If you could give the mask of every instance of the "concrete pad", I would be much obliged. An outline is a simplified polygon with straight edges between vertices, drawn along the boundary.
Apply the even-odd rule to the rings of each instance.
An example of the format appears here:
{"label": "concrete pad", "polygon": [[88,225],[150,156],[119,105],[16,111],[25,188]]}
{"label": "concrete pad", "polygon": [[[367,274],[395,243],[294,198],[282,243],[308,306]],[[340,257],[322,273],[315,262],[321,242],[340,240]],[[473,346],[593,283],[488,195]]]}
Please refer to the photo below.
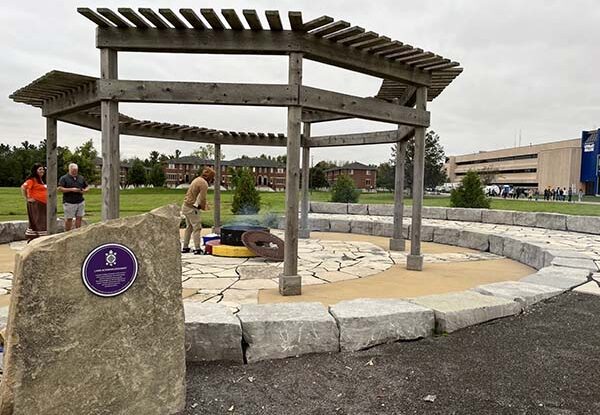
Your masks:
{"label": "concrete pad", "polygon": [[342,351],[356,351],[380,344],[394,342],[400,340],[410,340],[430,336],[434,328],[434,312],[427,308],[405,301],[393,299],[357,299],[349,301],[343,301],[331,307],[330,312],[337,322],[340,332],[340,347]]}
{"label": "concrete pad", "polygon": [[310,353],[334,352],[339,350],[339,332],[335,321],[324,306],[318,303],[292,303],[288,304],[242,305],[237,315],[241,322],[243,338],[248,345],[246,352],[246,358],[249,363],[267,359],[282,358]]}
{"label": "concrete pad", "polygon": [[241,322],[233,314],[227,306],[220,304],[189,302],[184,302],[185,322],[185,339],[186,359],[187,363],[194,362],[225,360],[243,363]]}
{"label": "concrete pad", "polygon": [[281,297],[276,290],[260,290],[258,295],[259,303],[267,303],[317,301],[327,305],[332,305],[344,300],[350,300],[360,298],[395,298],[399,299],[467,290],[483,284],[509,280],[518,280],[530,274],[536,270],[514,261],[505,259],[494,260],[444,263],[425,263],[423,271],[419,272],[406,270],[405,265],[395,265],[380,273],[368,277],[326,284],[303,286],[302,295],[297,297]]}
{"label": "concrete pad", "polygon": [[541,269],[537,272],[521,279],[520,281],[536,284],[544,285],[561,289],[569,290],[588,281],[588,277],[590,274],[589,270],[554,266],[549,266]]}
{"label": "concrete pad", "polygon": [[542,285],[528,283],[520,281],[506,281],[478,286],[472,290],[485,295],[491,295],[497,297],[503,298],[521,303],[523,307],[527,307],[544,300],[559,295],[565,291],[564,289],[555,288]]}
{"label": "concrete pad", "polygon": [[434,310],[436,322],[436,332],[441,333],[449,333],[467,327],[495,319],[521,313],[522,307],[520,304],[511,300],[485,295],[471,291],[459,292],[421,297],[410,300],[415,303]]}

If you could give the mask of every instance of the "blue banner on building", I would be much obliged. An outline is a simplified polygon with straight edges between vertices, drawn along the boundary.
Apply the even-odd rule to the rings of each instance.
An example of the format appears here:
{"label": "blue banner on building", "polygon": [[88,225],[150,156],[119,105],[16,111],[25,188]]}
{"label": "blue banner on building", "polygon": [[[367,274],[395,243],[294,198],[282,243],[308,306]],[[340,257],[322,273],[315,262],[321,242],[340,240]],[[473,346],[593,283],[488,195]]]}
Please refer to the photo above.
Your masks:
{"label": "blue banner on building", "polygon": [[582,131],[582,149],[581,172],[581,182],[583,182],[585,186],[585,193],[588,195],[600,194],[599,182],[600,172],[600,157],[599,130],[587,131]]}

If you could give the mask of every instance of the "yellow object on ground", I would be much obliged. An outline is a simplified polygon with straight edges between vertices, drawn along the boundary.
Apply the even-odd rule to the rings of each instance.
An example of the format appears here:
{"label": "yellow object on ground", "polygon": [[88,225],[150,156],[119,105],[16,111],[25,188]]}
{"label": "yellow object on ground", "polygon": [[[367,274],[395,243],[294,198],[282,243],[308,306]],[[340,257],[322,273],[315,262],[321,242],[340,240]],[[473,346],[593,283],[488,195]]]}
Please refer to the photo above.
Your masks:
{"label": "yellow object on ground", "polygon": [[257,256],[254,253],[244,246],[217,245],[212,247],[212,253],[214,256],[229,257],[253,257]]}

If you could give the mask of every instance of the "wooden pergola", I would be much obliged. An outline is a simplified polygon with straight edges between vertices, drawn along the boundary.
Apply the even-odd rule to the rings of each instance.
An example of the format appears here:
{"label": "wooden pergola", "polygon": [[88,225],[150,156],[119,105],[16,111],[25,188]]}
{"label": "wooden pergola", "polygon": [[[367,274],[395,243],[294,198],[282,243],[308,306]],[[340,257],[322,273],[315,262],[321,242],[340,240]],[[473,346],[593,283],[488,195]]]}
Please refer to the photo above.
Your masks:
{"label": "wooden pergola", "polygon": [[[220,163],[221,145],[281,146],[287,149],[285,248],[284,269],[279,281],[282,295],[296,295],[301,293],[301,279],[297,271],[298,238],[308,238],[310,234],[308,218],[309,204],[308,180],[310,148],[389,143],[399,143],[396,161],[394,227],[389,249],[406,250],[402,234],[404,166],[408,139],[415,139],[411,249],[407,262],[407,269],[421,270],[423,265],[420,240],[423,191],[425,130],[431,124],[426,102],[438,96],[462,71],[457,62],[327,16],[305,22],[300,12],[288,12],[289,28],[285,27],[278,11],[265,11],[266,25],[255,10],[243,10],[241,16],[233,9],[221,9],[221,17],[214,9],[200,9],[200,16],[192,8],[179,10],[140,8],[99,9],[79,8],[78,12],[97,25],[96,44],[100,50],[101,78],[53,70],[12,94],[12,100],[40,108],[47,121],[48,211],[48,231],[56,233],[57,135],[57,120],[101,131],[102,147],[102,220],[117,218],[119,213],[120,134],[215,144],[215,183],[220,183],[221,168]],[[283,55],[289,56],[288,84],[261,84],[128,80],[118,79],[118,52],[144,52],[222,54]],[[119,102],[275,106],[288,108],[287,134],[229,131],[135,119],[119,113]],[[302,82],[302,65],[304,58],[381,78],[382,84],[375,97],[359,97],[306,86]],[[310,124],[350,118],[374,120],[397,125],[393,130],[354,134],[310,136]],[[215,185],[214,202],[214,227],[220,227],[220,187]],[[302,175],[301,204],[299,200],[300,171]]]}

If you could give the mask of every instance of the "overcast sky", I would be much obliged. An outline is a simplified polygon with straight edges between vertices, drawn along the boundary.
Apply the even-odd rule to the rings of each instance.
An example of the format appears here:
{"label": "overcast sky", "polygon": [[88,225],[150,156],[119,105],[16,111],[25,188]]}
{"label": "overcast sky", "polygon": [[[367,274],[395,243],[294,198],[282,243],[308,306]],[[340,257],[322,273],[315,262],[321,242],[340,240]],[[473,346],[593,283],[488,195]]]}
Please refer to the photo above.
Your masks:
{"label": "overcast sky", "polygon": [[[598,128],[600,121],[600,8],[597,0],[581,1],[483,1],[479,0],[449,1],[341,1],[275,0],[201,3],[183,0],[175,2],[71,1],[23,0],[4,2],[0,16],[0,42],[2,75],[0,79],[0,143],[18,144],[25,140],[37,143],[45,136],[45,123],[39,110],[7,99],[10,93],[53,69],[99,76],[99,52],[95,47],[94,24],[76,13],[76,7],[168,7],[215,8],[258,9],[265,24],[264,10],[277,9],[286,16],[288,10],[301,10],[306,22],[324,14],[461,62],[464,71],[429,107],[433,129],[437,132],[448,155],[514,146],[520,131],[522,145],[579,137],[584,129]],[[119,76],[124,79],[135,79],[275,83],[287,83],[287,59],[283,57],[119,53]],[[122,104],[119,111],[137,118],[194,125],[227,130],[277,132],[286,132],[286,112],[284,108],[139,104]],[[378,79],[305,60],[303,82],[308,85],[363,96],[373,96],[381,85]],[[315,150],[314,160],[344,160],[377,163],[390,159],[390,145]],[[177,147],[186,155],[195,148],[194,144],[121,135],[122,157],[145,156],[153,149],[172,155]],[[393,125],[357,120],[315,124],[312,130],[313,135],[392,129]],[[59,145],[77,146],[90,137],[100,149],[99,132],[59,123]],[[243,155],[282,154],[284,149],[224,146],[223,151],[228,159]]]}

